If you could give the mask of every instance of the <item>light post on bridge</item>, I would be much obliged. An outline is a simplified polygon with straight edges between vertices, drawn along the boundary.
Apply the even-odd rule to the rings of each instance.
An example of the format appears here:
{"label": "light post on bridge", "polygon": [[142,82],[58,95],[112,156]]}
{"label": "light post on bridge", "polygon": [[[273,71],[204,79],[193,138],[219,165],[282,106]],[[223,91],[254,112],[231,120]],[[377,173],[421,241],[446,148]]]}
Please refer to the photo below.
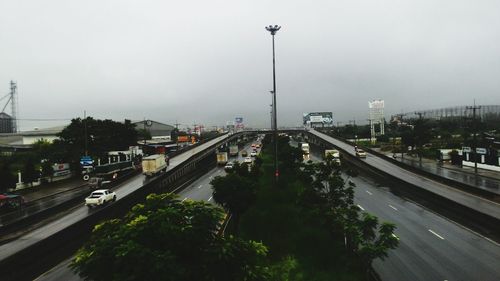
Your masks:
{"label": "light post on bridge", "polygon": [[270,25],[264,28],[271,33],[272,37],[272,42],[273,64],[273,110],[274,144],[274,161],[275,175],[274,179],[276,184],[279,176],[278,159],[278,146],[277,117],[276,90],[276,86],[275,63],[275,41],[274,39],[276,32],[282,27],[277,25]]}

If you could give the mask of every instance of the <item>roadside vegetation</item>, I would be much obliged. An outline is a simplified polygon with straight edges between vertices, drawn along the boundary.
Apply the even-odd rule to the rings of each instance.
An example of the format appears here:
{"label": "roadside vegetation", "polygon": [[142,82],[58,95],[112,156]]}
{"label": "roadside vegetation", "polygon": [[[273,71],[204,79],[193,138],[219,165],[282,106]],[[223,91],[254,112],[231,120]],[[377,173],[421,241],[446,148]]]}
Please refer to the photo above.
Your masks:
{"label": "roadside vegetation", "polygon": [[[375,216],[361,212],[353,202],[354,184],[342,174],[340,168],[331,158],[322,163],[302,163],[302,153],[300,149],[292,147],[288,144],[288,137],[279,137],[280,179],[275,186],[273,179],[273,162],[269,139],[264,139],[264,149],[252,169],[253,175],[248,174],[247,169],[237,169],[228,176],[215,178],[212,182],[214,192],[214,200],[236,217],[228,231],[245,239],[260,241],[269,248],[269,258],[275,266],[287,269],[281,272],[286,280],[367,280],[372,260],[386,257],[388,250],[397,247],[399,241],[393,234],[395,226],[389,223],[380,224]],[[233,196],[221,197],[215,196],[223,190]],[[242,209],[236,209],[231,206],[246,206]]]}
{"label": "roadside vegetation", "polygon": [[[79,249],[70,266],[85,280],[144,280],[277,281],[368,280],[372,260],[386,257],[389,250],[398,246],[398,240],[393,234],[395,226],[389,223],[379,223],[376,217],[360,211],[353,203],[354,185],[330,157],[324,162],[302,164],[302,151],[288,145],[288,137],[281,137],[279,154],[281,175],[277,185],[273,180],[273,164],[269,148],[269,140],[265,138],[263,151],[255,160],[253,165],[237,164],[232,171],[223,177],[215,177],[212,181],[214,199],[221,207],[203,202],[187,200],[181,201],[173,194],[150,194],[144,203],[135,205],[124,218],[106,221],[96,226],[89,241]],[[223,233],[223,220],[230,217],[230,223]]]}
{"label": "roadside vegetation", "polygon": [[85,280],[104,281],[142,280],[203,281],[228,281],[245,280],[249,281],[272,280],[285,280],[279,278],[280,268],[269,266],[267,248],[261,243],[229,235],[223,236],[218,234],[225,214],[222,209],[204,202],[187,200],[182,202],[174,194],[150,194],[145,203],[136,205],[123,219],[114,219],[101,223],[94,228],[91,239],[78,251],[70,266]]}

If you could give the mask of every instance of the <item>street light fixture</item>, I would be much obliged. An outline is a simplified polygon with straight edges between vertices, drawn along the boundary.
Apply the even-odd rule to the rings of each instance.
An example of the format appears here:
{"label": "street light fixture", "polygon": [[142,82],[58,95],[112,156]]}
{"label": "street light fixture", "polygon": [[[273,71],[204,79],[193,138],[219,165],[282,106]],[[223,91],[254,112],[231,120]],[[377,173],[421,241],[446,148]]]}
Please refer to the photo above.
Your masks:
{"label": "street light fixture", "polygon": [[271,33],[272,37],[272,42],[273,64],[273,109],[274,141],[274,149],[275,157],[274,161],[275,175],[275,184],[277,181],[279,176],[278,161],[278,142],[277,121],[277,117],[276,90],[276,86],[275,63],[275,42],[274,37],[276,33],[281,27],[277,25],[270,25],[264,28]]}

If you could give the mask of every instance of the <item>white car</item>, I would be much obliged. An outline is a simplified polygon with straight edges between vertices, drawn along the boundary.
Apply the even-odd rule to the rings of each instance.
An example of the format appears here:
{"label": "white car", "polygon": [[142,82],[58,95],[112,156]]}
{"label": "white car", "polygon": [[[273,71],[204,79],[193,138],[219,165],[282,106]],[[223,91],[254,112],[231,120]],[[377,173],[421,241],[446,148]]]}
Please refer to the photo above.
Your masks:
{"label": "white car", "polygon": [[257,152],[256,151],[252,151],[250,155],[252,157],[256,157],[257,156]]}
{"label": "white car", "polygon": [[244,163],[252,163],[252,158],[251,157],[247,157],[244,159]]}
{"label": "white car", "polygon": [[367,156],[366,152],[361,149],[357,149],[356,152],[356,156],[359,158],[366,158]]}
{"label": "white car", "polygon": [[227,171],[233,170],[234,166],[234,163],[233,162],[229,162],[225,165],[224,169]]}
{"label": "white car", "polygon": [[112,192],[107,189],[100,189],[102,190],[97,190],[93,192],[86,198],[85,199],[85,205],[90,208],[94,206],[98,206],[103,205],[109,202],[115,201],[116,199],[116,193]]}

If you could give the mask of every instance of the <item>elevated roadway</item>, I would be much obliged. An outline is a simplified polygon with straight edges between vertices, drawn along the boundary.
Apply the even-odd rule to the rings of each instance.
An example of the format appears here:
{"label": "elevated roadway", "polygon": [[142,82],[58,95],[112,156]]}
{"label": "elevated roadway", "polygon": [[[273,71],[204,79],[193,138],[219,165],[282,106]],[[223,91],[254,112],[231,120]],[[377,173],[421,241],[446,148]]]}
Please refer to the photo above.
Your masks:
{"label": "elevated roadway", "polygon": [[[226,173],[223,167],[217,166],[209,171],[185,188],[178,192],[180,200],[188,200],[205,201],[214,204],[210,182],[215,176],[224,176]],[[69,267],[72,258],[65,260],[35,279],[37,281],[56,281],[60,280],[71,281],[77,281],[84,280],[74,273]],[[238,157],[230,158],[230,161],[236,160],[243,163],[243,158],[240,153]],[[242,150],[251,150],[250,144],[246,144]]]}
{"label": "elevated roadway", "polygon": [[[159,190],[163,190],[169,185],[188,172],[197,169],[196,165],[189,163],[194,163],[198,158],[202,159],[214,154],[215,149],[226,142],[236,138],[243,134],[235,134],[233,135],[223,135],[196,147],[172,158],[167,173],[168,177],[159,176],[153,179],[148,179],[141,175],[136,176],[125,181],[117,186],[114,190],[117,194],[117,201],[102,209],[90,210],[83,203],[72,209],[65,215],[24,235],[17,239],[0,246],[0,276],[2,276],[2,280],[19,280],[17,279],[8,279],[9,276],[15,276],[14,271],[22,271],[24,266],[29,266],[21,261],[17,262],[19,255],[30,256],[29,250],[33,247],[41,247],[41,242],[50,237],[57,237],[64,230],[77,238],[81,233],[69,231],[69,227],[73,227],[77,224],[82,224],[83,221],[93,221],[88,219],[92,217],[98,221],[97,217],[102,217],[103,210],[116,204],[120,204],[123,199],[131,198],[131,195],[146,185],[155,186],[155,189],[148,189],[152,192]],[[44,253],[36,253],[42,257]]]}
{"label": "elevated roadway", "polygon": [[[491,217],[495,220],[500,221],[500,204],[465,192],[436,181],[417,174],[403,168],[380,157],[367,153],[366,159],[362,159],[365,163],[379,171],[416,187],[433,194],[451,201],[455,203],[485,216]],[[355,152],[353,146],[315,130],[309,130],[309,134],[329,143],[338,148],[352,157],[355,157]]]}
{"label": "elevated roadway", "polygon": [[[378,182],[370,177],[362,175],[351,179],[356,184],[355,191],[355,202],[361,210],[377,216],[380,221],[396,223],[397,228],[395,232],[399,239],[400,246],[396,249],[389,251],[389,257],[383,261],[379,259],[375,260],[373,266],[383,281],[390,281],[411,280],[415,281],[440,280],[478,280],[489,281],[500,280],[500,267],[497,263],[500,259],[500,245],[477,233],[445,218],[420,205],[390,191],[399,185],[389,186]],[[316,162],[322,161],[323,151],[312,145],[310,159]]]}

